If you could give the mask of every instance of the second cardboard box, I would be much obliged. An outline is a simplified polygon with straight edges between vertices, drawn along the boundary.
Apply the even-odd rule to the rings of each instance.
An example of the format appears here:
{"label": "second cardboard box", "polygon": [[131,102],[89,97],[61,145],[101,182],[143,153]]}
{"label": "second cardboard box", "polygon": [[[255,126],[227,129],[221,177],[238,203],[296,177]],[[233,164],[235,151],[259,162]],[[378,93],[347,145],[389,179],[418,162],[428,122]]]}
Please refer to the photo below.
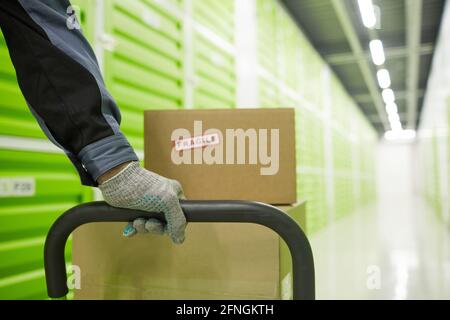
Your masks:
{"label": "second cardboard box", "polygon": [[214,110],[153,110],[145,112],[145,167],[161,175],[181,181],[188,200],[248,200],[259,201],[271,204],[292,204],[296,202],[296,173],[294,115],[294,109],[280,108],[278,109],[236,109]]}

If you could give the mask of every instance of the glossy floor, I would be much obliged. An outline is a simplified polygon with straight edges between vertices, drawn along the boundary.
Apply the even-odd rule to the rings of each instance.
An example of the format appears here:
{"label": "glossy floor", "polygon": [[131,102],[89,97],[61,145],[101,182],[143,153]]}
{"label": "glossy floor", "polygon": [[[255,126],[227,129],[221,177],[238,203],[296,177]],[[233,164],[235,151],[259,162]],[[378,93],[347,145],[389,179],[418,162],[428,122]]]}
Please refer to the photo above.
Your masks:
{"label": "glossy floor", "polygon": [[[411,158],[399,149],[389,150],[387,154],[383,148],[381,155],[379,179],[379,201],[373,206],[339,220],[311,237],[311,242],[315,258],[317,295],[317,299],[450,299],[450,228],[432,212],[412,187],[411,175],[414,171],[411,163],[407,163]],[[403,155],[406,162],[401,161]],[[391,156],[397,160],[392,161]]]}
{"label": "glossy floor", "polygon": [[[450,232],[432,213],[425,209],[425,205],[419,199],[410,212],[399,207],[397,210],[381,212],[374,207],[362,213],[349,216],[335,223],[313,236],[311,240],[315,258],[317,295],[317,299],[450,299]],[[400,217],[405,214],[414,216],[405,220]]]}

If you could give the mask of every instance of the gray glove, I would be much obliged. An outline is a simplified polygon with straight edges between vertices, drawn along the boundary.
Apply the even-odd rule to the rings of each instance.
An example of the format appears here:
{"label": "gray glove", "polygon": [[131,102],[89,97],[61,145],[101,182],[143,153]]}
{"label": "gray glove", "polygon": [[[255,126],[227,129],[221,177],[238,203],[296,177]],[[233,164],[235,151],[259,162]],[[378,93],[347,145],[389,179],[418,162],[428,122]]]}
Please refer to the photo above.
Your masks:
{"label": "gray glove", "polygon": [[145,169],[141,168],[138,162],[133,162],[113,177],[99,185],[105,201],[110,205],[116,207],[141,210],[151,212],[160,212],[164,213],[167,223],[165,224],[156,219],[138,219],[126,226],[123,232],[124,236],[130,237],[137,233],[145,233],[168,234],[174,243],[181,244],[185,238],[185,234],[186,220],[179,203],[179,199],[185,199],[181,185],[175,180],[168,179]]}

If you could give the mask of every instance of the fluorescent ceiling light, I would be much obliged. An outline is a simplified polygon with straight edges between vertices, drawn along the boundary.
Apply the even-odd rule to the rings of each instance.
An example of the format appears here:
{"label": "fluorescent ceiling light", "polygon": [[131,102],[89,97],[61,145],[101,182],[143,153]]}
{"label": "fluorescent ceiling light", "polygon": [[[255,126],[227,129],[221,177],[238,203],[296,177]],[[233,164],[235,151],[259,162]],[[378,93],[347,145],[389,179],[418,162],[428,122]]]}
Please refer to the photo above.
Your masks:
{"label": "fluorescent ceiling light", "polygon": [[383,99],[385,103],[386,104],[390,104],[394,103],[396,99],[395,96],[394,91],[391,89],[384,89],[382,92]]}
{"label": "fluorescent ceiling light", "polygon": [[382,69],[377,72],[377,77],[379,86],[383,89],[386,89],[390,87],[391,83],[390,75],[387,69]]}
{"label": "fluorescent ceiling light", "polygon": [[374,7],[372,1],[373,0],[358,0],[358,3],[362,19],[364,26],[370,29],[374,28],[377,22]]}
{"label": "fluorescent ceiling light", "polygon": [[391,128],[392,130],[390,131],[401,131],[403,130],[402,125],[401,123],[394,123],[392,125],[391,123]]}
{"label": "fluorescent ceiling light", "polygon": [[386,105],[386,111],[389,115],[390,114],[398,113],[398,108],[396,103],[390,103]]}
{"label": "fluorescent ceiling light", "polygon": [[402,130],[402,125],[400,121],[396,121],[398,122],[392,122],[390,123],[392,131],[398,131]]}
{"label": "fluorescent ceiling light", "polygon": [[388,118],[390,123],[392,123],[390,124],[398,122],[400,121],[400,117],[399,117],[398,113],[392,113],[390,114],[389,114]]}
{"label": "fluorescent ceiling light", "polygon": [[413,141],[416,137],[416,131],[412,130],[398,130],[396,131],[387,131],[384,136],[386,140],[393,141]]}
{"label": "fluorescent ceiling light", "polygon": [[379,66],[385,63],[385,56],[384,51],[383,44],[381,40],[371,40],[369,44],[370,49],[372,58],[374,64]]}

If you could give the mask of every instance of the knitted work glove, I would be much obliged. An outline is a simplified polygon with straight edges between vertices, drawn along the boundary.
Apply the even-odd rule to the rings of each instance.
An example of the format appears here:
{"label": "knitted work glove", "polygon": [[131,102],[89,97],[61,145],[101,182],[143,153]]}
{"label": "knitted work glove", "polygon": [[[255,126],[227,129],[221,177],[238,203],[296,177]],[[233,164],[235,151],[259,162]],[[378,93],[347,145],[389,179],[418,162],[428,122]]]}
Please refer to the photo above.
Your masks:
{"label": "knitted work glove", "polygon": [[179,199],[184,199],[184,196],[181,185],[175,180],[168,179],[145,169],[141,168],[138,162],[133,162],[113,177],[98,186],[105,200],[110,206],[116,207],[141,210],[151,212],[160,212],[164,213],[167,224],[155,219],[138,219],[126,226],[123,232],[124,236],[130,237],[137,233],[145,233],[168,234],[174,243],[180,244],[184,241],[185,235],[186,220],[179,203]]}

